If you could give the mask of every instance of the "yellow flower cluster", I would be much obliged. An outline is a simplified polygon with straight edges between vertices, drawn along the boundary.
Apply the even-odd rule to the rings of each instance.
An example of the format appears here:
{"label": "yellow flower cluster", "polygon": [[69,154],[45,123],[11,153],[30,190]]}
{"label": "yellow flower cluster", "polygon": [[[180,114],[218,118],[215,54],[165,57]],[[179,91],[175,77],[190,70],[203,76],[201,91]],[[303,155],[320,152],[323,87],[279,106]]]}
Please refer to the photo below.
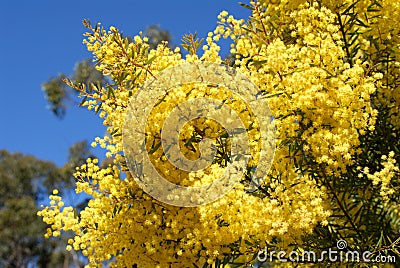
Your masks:
{"label": "yellow flower cluster", "polygon": [[[286,11],[292,21],[286,26],[282,26],[281,32],[286,32],[295,38],[294,43],[284,43],[280,32],[270,33],[265,29],[265,35],[259,32],[246,34],[246,27],[241,21],[231,20],[233,27],[224,28],[220,27],[215,31],[217,35],[233,36],[236,46],[231,50],[237,55],[235,63],[240,71],[252,78],[254,82],[270,97],[269,104],[275,117],[278,142],[297,141],[303,141],[305,153],[313,155],[317,162],[326,164],[326,173],[337,175],[345,171],[346,167],[353,163],[352,156],[356,153],[359,142],[359,134],[369,127],[373,126],[377,112],[370,106],[370,95],[375,92],[374,78],[365,77],[363,67],[357,63],[352,67],[343,61],[345,54],[341,46],[341,41],[338,28],[334,23],[335,15],[325,7],[319,8],[317,4],[306,8],[291,12]],[[263,7],[255,5],[255,14],[260,18],[256,21],[261,25],[255,26],[261,29],[267,25],[264,21],[273,20],[262,10],[268,10]],[[283,149],[278,149],[276,161],[287,156],[287,152],[280,153]]]}
{"label": "yellow flower cluster", "polygon": [[[374,172],[373,174],[370,174],[369,168],[365,167],[359,175],[359,177],[366,175],[368,179],[370,179],[375,186],[380,185],[380,195],[385,199],[383,200],[388,200],[389,196],[394,194],[396,191],[391,184],[393,178],[399,176],[399,168],[396,164],[396,160],[394,158],[394,152],[390,152],[388,156],[384,155],[382,157],[383,162],[381,163],[383,167],[382,170]],[[362,170],[361,166],[357,169]]]}
{"label": "yellow flower cluster", "polygon": [[[79,167],[74,175],[77,180],[77,193],[84,192],[93,197],[86,208],[78,214],[70,207],[65,207],[57,193],[51,196],[51,204],[39,213],[50,226],[46,236],[58,236],[61,231],[72,230],[76,236],[69,241],[68,249],[81,250],[90,260],[88,267],[100,266],[103,261],[112,261],[114,267],[130,267],[134,264],[144,267],[184,267],[209,263],[232,254],[253,255],[273,240],[283,249],[313,230],[318,223],[326,224],[330,213],[327,191],[317,180],[315,173],[337,176],[345,172],[348,166],[354,164],[354,156],[359,152],[359,137],[368,130],[373,130],[377,113],[371,105],[370,96],[374,94],[381,78],[379,74],[367,76],[361,59],[351,64],[345,61],[346,53],[342,48],[343,40],[335,23],[336,15],[327,8],[301,1],[280,1],[275,5],[251,1],[252,15],[249,23],[234,18],[224,11],[219,15],[220,25],[207,36],[203,55],[188,55],[183,59],[178,49],[172,50],[163,44],[150,51],[145,37],[135,36],[132,43],[112,26],[108,32],[101,27],[92,28],[85,42],[89,50],[93,52],[99,70],[110,77],[114,83],[105,87],[82,91],[83,105],[98,112],[108,129],[106,137],[96,138],[92,145],[107,149],[106,157],[114,158],[113,164],[106,167],[100,167],[96,160],[88,159],[86,164]],[[250,78],[264,92],[262,97],[269,98],[269,105],[273,113],[278,147],[271,170],[260,183],[265,192],[250,193],[243,182],[239,184],[225,196],[212,203],[198,207],[177,207],[161,203],[142,191],[128,170],[122,147],[122,131],[130,97],[150,78],[166,68],[189,62],[206,61],[220,63],[218,40],[229,37],[235,42],[230,51],[235,55],[234,67]],[[183,185],[199,185],[213,181],[223,172],[223,164],[215,163],[203,171],[194,173],[177,170],[167,161],[161,147],[155,147],[166,117],[176,105],[185,100],[207,95],[225,101],[230,92],[221,87],[190,84],[171,90],[152,111],[147,127],[146,147],[157,170],[175,183]],[[186,124],[180,134],[180,146],[187,159],[198,159],[198,144],[187,142],[207,137],[216,140],[225,134],[224,129],[214,120],[200,119]],[[389,155],[381,172],[366,175],[376,184],[381,184],[383,196],[390,194],[390,178],[397,169],[393,155]],[[249,131],[252,160],[249,165],[260,165],[257,154],[260,149],[256,125]],[[307,161],[315,161],[318,171],[299,168],[302,160],[307,167]],[[239,115],[247,128],[254,119],[248,112]],[[249,107],[238,101],[232,101],[230,108],[241,111]],[[369,1],[359,1],[358,9],[363,10]],[[339,4],[334,1],[325,1],[328,7]],[[228,150],[231,145],[228,139],[224,145]]]}
{"label": "yellow flower cluster", "polygon": [[[174,108],[179,104],[197,98],[206,97],[218,100],[228,106],[235,111],[241,111],[239,116],[247,130],[250,129],[248,133],[250,140],[249,146],[252,157],[249,161],[249,166],[256,166],[259,157],[260,145],[259,137],[260,133],[257,119],[252,116],[246,103],[231,92],[219,86],[204,85],[197,83],[190,83],[169,91],[167,96],[152,110],[149,117],[146,131],[148,152],[152,150],[151,146],[160,143],[163,124]],[[180,131],[180,148],[183,148],[182,152],[185,157],[190,160],[197,160],[200,156],[199,143],[195,141],[204,138],[208,138],[213,140],[214,144],[220,143],[225,151],[230,150],[230,140],[222,138],[227,131],[216,121],[209,118],[202,117],[197,119],[189,121]],[[195,173],[191,173],[177,169],[174,165],[167,160],[162,145],[149,156],[156,169],[173,183],[185,186],[198,186],[212,182],[214,179],[199,178],[199,180],[194,179],[198,175]],[[224,155],[220,152],[216,154],[216,158],[222,158]],[[173,133],[163,133],[163,135],[173,135]],[[214,164],[208,167],[217,169]],[[219,177],[216,173],[209,176]],[[203,171],[209,174],[208,168]],[[220,159],[220,164],[223,164],[223,159]],[[205,181],[197,185],[202,179]]]}
{"label": "yellow flower cluster", "polygon": [[38,215],[44,217],[44,222],[51,226],[47,230],[45,237],[48,238],[52,236],[56,237],[60,235],[60,231],[62,230],[66,231],[71,230],[78,234],[81,231],[78,227],[78,221],[75,216],[74,209],[71,207],[64,207],[64,203],[58,195],[58,190],[53,190],[53,195],[49,195],[50,201],[50,207],[43,208],[43,210],[38,212]]}
{"label": "yellow flower cluster", "polygon": [[[396,0],[384,0],[380,1],[368,0],[353,1],[351,0],[323,0],[318,2],[322,5],[333,11],[342,24],[350,21],[352,16],[356,14],[357,21],[355,27],[351,31],[356,32],[356,37],[350,37],[351,32],[346,33],[348,38],[347,43],[352,45],[349,48],[349,52],[353,49],[360,48],[360,52],[354,57],[363,60],[369,56],[369,60],[363,62],[368,74],[374,76],[370,72],[372,67],[378,67],[378,69],[391,70],[390,72],[385,74],[384,81],[377,82],[377,93],[379,102],[386,106],[391,108],[392,119],[391,123],[399,127],[400,115],[396,110],[400,103],[400,94],[396,87],[392,87],[398,79],[400,70],[400,57],[398,52],[400,49],[400,30],[398,23],[400,20],[400,3]],[[283,12],[295,9],[300,5],[309,5],[309,1],[303,0],[279,0],[265,2],[269,10],[273,9]],[[281,16],[280,21],[284,22]]]}

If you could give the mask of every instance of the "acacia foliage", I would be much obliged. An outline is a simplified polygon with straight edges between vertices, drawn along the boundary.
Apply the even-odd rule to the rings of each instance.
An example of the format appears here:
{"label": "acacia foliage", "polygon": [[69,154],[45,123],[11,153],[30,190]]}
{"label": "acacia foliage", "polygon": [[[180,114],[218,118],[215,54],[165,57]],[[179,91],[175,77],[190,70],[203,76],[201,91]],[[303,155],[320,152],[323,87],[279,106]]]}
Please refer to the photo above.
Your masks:
{"label": "acacia foliage", "polygon": [[[255,262],[257,253],[266,246],[272,250],[316,250],[334,247],[339,239],[347,240],[348,249],[360,251],[370,250],[376,256],[383,254],[398,254],[399,232],[398,196],[399,178],[399,108],[399,35],[400,9],[397,1],[309,1],[257,1],[242,5],[253,13],[247,21],[236,19],[224,11],[219,16],[220,25],[206,37],[203,48],[199,40],[184,37],[184,46],[191,52],[183,58],[178,48],[172,49],[163,43],[155,49],[149,49],[148,39],[137,35],[131,42],[112,26],[109,30],[84,22],[89,29],[85,42],[97,63],[96,68],[112,81],[106,85],[87,87],[82,84],[67,81],[70,86],[78,90],[82,99],[81,104],[98,113],[108,128],[108,136],[95,138],[93,145],[107,149],[106,156],[114,156],[114,163],[108,167],[99,167],[96,160],[90,159],[75,172],[77,192],[85,192],[93,196],[87,207],[77,216],[71,207],[65,207],[59,196],[51,195],[52,204],[39,213],[50,226],[46,235],[58,235],[61,230],[75,232],[75,238],[69,241],[68,250],[81,250],[89,259],[93,267],[104,261],[112,261],[114,266],[129,267],[136,264],[140,267],[197,266],[212,264],[245,266]],[[146,80],[166,68],[187,62],[208,61],[222,63],[217,42],[222,38],[232,38],[233,67],[246,75],[261,89],[274,115],[277,148],[271,169],[255,190],[249,191],[247,176],[230,192],[221,199],[201,207],[183,208],[166,205],[152,198],[140,189],[129,172],[123,152],[121,134],[130,97],[141,87]],[[155,142],[146,144],[157,166],[173,178],[181,178],[186,183],[194,181],[192,175],[173,170],[164,170],[162,149]],[[182,132],[184,137],[207,137],[205,122],[200,120],[195,127],[189,127]],[[209,181],[216,177],[224,166],[218,162],[194,179]],[[155,111],[149,134],[157,138],[157,129],[151,127],[159,124],[165,116],[162,111]],[[177,90],[169,97],[171,101],[178,100],[183,93]],[[183,146],[183,150],[193,151],[194,146]],[[200,47],[204,50],[202,55],[197,54]]]}

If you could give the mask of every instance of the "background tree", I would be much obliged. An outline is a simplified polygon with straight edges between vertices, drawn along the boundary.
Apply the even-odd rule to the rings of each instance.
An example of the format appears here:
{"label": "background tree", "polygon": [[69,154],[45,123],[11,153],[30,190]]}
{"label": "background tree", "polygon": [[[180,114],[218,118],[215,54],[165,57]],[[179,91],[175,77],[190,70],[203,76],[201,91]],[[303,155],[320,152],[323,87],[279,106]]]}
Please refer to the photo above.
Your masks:
{"label": "background tree", "polygon": [[43,201],[54,189],[60,189],[60,194],[69,191],[74,184],[73,174],[76,165],[80,164],[88,157],[93,157],[88,149],[87,143],[83,141],[71,146],[69,154],[69,160],[64,167],[57,167],[54,163],[37,159],[33,156],[16,153],[10,153],[5,150],[0,150],[0,197],[0,267],[26,267],[33,264],[39,267],[69,267],[68,263],[76,267],[83,266],[76,253],[66,251],[64,245],[68,237],[67,233],[62,235],[62,242],[54,239],[47,240],[43,236],[46,225],[37,217],[38,203]]}
{"label": "background tree", "polygon": [[162,29],[159,25],[150,25],[145,31],[145,36],[148,37],[149,48],[152,49],[156,49],[158,45],[164,42],[167,42],[168,46],[172,48],[173,46],[171,42],[173,38],[169,31],[167,30]]}

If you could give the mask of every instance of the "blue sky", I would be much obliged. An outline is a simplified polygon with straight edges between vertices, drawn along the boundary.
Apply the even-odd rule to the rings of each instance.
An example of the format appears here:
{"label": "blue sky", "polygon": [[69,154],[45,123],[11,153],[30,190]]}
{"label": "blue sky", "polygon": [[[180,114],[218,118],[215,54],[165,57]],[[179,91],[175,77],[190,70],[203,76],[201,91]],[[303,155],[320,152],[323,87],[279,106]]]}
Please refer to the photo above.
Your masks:
{"label": "blue sky", "polygon": [[[69,103],[66,116],[63,120],[57,119],[46,107],[47,103],[41,90],[41,84],[59,73],[71,74],[76,62],[91,57],[82,43],[82,34],[86,31],[81,22],[84,17],[107,27],[114,25],[127,35],[134,35],[153,24],[159,24],[161,28],[169,30],[173,37],[173,44],[180,44],[181,36],[186,33],[197,32],[199,36],[203,37],[216,26],[217,16],[223,9],[239,18],[248,18],[249,11],[240,6],[237,1],[228,0],[174,1],[157,0],[149,1],[106,1],[102,0],[92,1],[57,1],[51,0],[43,1],[0,1],[0,111],[1,116],[0,149],[34,155],[40,159],[53,161],[62,166],[67,160],[69,146],[86,138],[90,142],[94,137],[103,135],[104,131],[101,122],[94,113],[75,107],[73,103]],[[227,54],[228,49],[225,45],[222,54]]]}

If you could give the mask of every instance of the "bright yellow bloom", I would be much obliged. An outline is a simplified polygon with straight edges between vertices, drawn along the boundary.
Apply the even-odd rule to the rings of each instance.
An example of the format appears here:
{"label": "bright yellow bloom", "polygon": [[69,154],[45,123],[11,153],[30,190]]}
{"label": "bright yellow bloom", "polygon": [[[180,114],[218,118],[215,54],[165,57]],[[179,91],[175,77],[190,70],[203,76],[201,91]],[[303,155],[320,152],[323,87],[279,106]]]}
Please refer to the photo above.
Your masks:
{"label": "bright yellow bloom", "polygon": [[[173,50],[162,44],[150,51],[147,39],[136,35],[133,42],[124,39],[114,27],[107,31],[101,28],[89,33],[85,43],[98,62],[97,69],[110,77],[116,84],[97,89],[83,105],[90,109],[99,109],[99,115],[107,129],[107,136],[95,138],[91,145],[106,148],[106,156],[113,159],[112,165],[101,167],[96,159],[88,159],[75,173],[77,193],[84,192],[93,197],[86,208],[77,215],[71,207],[65,207],[56,189],[50,197],[51,204],[38,213],[50,227],[45,236],[58,236],[61,231],[72,231],[76,234],[67,249],[81,250],[90,260],[88,267],[94,267],[103,261],[112,260],[115,267],[130,267],[134,264],[144,267],[180,267],[198,265],[235,253],[250,256],[272,241],[279,241],[278,246],[285,249],[299,241],[306,234],[310,234],[318,224],[327,225],[331,207],[327,190],[317,179],[315,174],[340,177],[350,165],[358,164],[354,160],[360,149],[360,134],[374,130],[377,112],[371,104],[371,95],[376,94],[383,100],[388,97],[394,102],[400,102],[399,91],[379,83],[384,78],[381,73],[367,74],[363,61],[347,62],[342,38],[337,25],[335,11],[339,4],[352,1],[322,1],[325,6],[297,1],[282,1],[265,8],[268,1],[253,3],[252,26],[234,18],[224,11],[218,16],[220,24],[206,37],[202,55],[188,55],[182,60],[179,47]],[[245,179],[224,196],[216,201],[200,207],[177,207],[162,203],[154,199],[139,187],[129,170],[123,150],[122,131],[131,96],[149,79],[168,67],[176,66],[186,62],[208,62],[221,63],[220,48],[216,42],[227,37],[233,38],[234,67],[260,88],[273,113],[277,147],[271,171],[258,181],[264,192],[251,193]],[[215,181],[225,169],[222,163],[214,163],[200,172],[189,172],[177,169],[169,162],[160,142],[163,123],[178,104],[192,98],[208,96],[224,102],[233,110],[241,112],[239,116],[248,131],[251,158],[248,166],[258,166],[260,146],[259,126],[247,105],[230,94],[229,90],[223,87],[191,83],[172,89],[151,111],[146,130],[146,148],[153,166],[173,183],[185,186],[200,186]],[[187,159],[194,160],[200,158],[200,139],[209,138],[216,142],[227,133],[218,122],[205,118],[199,118],[188,123],[179,132],[179,146]],[[392,154],[382,158],[382,170],[370,175],[368,167],[359,167],[359,177],[367,176],[375,185],[380,185],[383,198],[392,194],[391,179],[399,172]],[[388,22],[389,28],[400,21],[400,10],[394,1],[384,1],[383,15],[389,16],[389,10],[396,7],[392,19],[377,19],[377,22]],[[398,42],[398,34],[391,34],[382,28],[388,42]],[[363,11],[372,0],[362,0],[355,7]],[[365,38],[360,44],[366,52],[374,50]],[[227,138],[219,148],[230,148],[234,146]],[[299,167],[309,167],[308,160],[318,167],[318,171]],[[279,29],[273,30],[266,25],[275,25],[277,18],[280,23]],[[170,198],[180,198],[172,192]]]}

